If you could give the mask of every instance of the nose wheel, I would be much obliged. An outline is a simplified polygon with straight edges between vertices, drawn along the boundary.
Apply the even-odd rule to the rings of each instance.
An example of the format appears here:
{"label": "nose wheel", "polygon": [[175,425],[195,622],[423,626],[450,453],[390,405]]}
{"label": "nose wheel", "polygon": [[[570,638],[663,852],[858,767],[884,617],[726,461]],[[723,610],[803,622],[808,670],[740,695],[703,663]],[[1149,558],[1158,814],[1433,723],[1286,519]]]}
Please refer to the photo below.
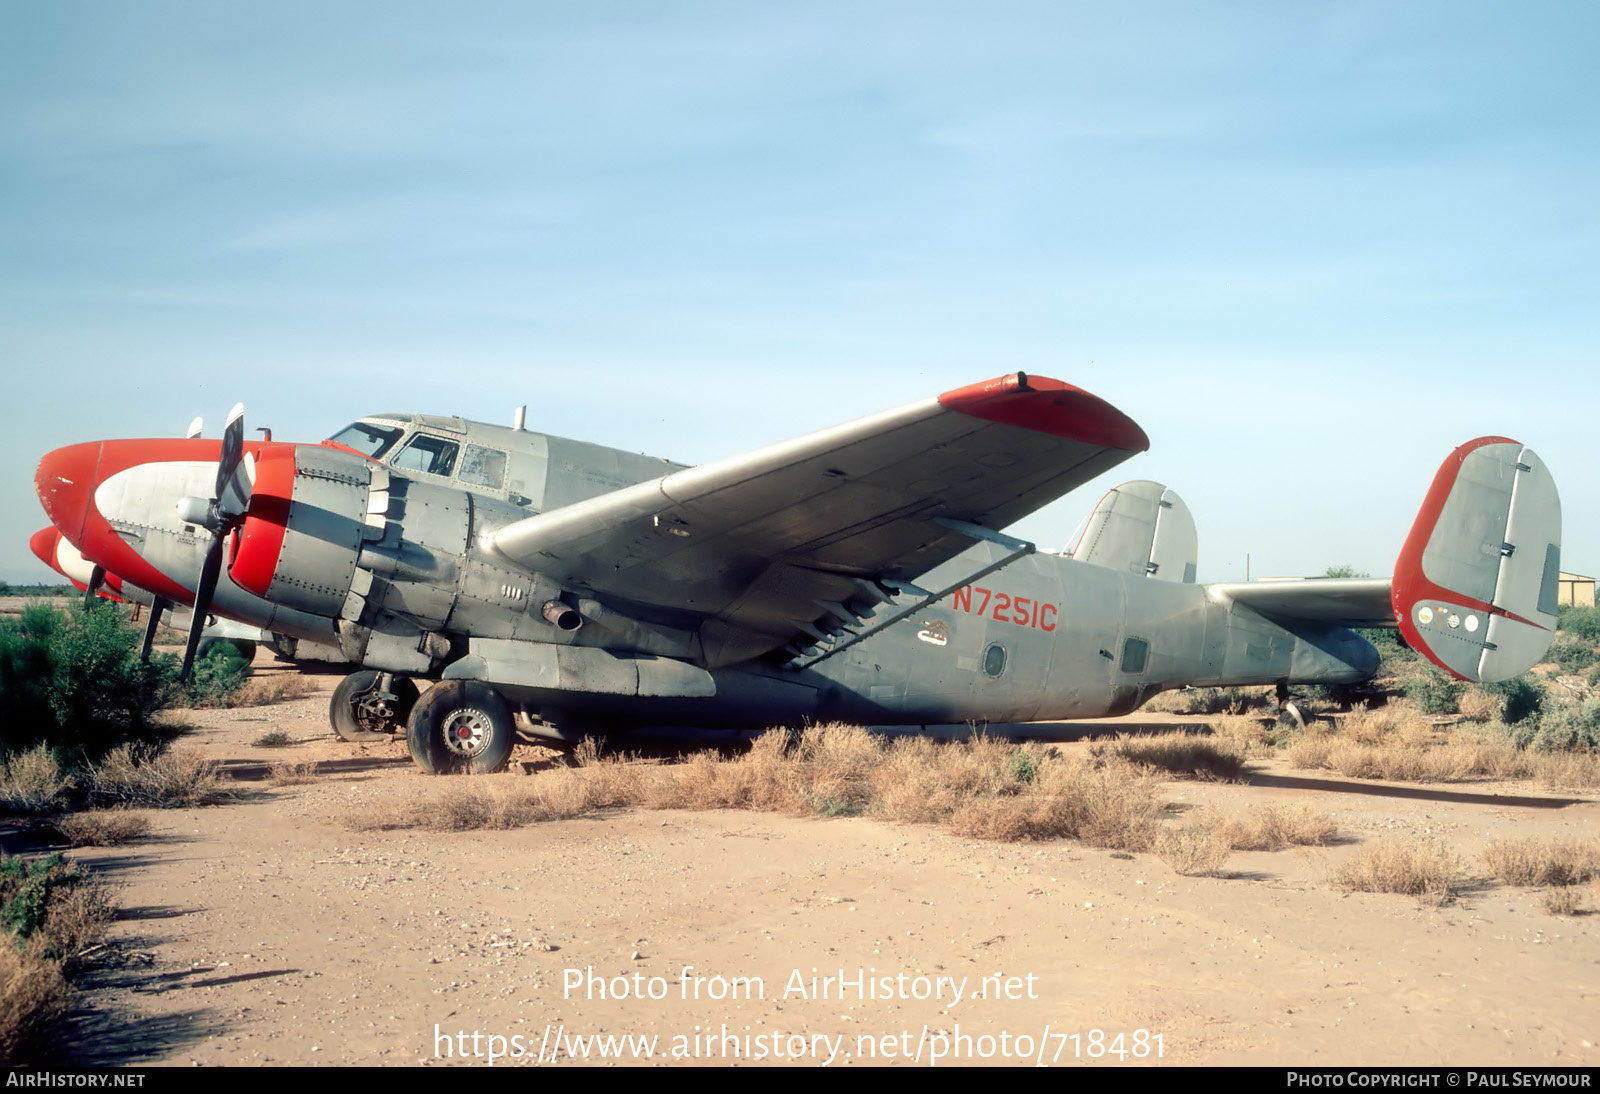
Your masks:
{"label": "nose wheel", "polygon": [[422,695],[411,712],[407,730],[408,745],[414,762],[429,774],[467,773],[484,775],[505,769],[515,742],[514,725],[510,707],[495,689],[481,682],[448,680],[435,684]]}
{"label": "nose wheel", "polygon": [[354,742],[386,740],[403,731],[420,693],[412,680],[370,670],[362,670],[349,675],[337,686],[330,702],[330,721],[335,732],[343,740]]}

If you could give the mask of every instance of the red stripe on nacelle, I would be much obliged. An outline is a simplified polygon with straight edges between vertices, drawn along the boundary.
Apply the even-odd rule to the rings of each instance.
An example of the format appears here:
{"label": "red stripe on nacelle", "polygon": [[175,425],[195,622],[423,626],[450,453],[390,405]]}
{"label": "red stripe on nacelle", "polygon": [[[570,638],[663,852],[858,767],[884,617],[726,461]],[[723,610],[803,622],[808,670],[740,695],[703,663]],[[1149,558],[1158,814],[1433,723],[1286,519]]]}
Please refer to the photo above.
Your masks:
{"label": "red stripe on nacelle", "polygon": [[236,585],[259,597],[265,597],[277,568],[282,549],[292,498],[296,465],[294,445],[271,445],[258,452],[255,462],[255,479],[252,489],[248,514],[237,532],[229,574]]}

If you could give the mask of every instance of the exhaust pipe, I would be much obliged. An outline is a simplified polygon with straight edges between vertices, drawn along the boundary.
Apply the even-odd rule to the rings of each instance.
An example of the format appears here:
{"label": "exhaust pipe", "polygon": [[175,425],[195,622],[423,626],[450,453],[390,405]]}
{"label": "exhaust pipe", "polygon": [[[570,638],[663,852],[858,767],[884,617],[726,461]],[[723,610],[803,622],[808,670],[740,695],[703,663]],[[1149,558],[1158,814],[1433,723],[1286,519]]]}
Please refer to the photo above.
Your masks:
{"label": "exhaust pipe", "polygon": [[583,624],[583,617],[575,610],[559,600],[552,600],[546,602],[540,609],[544,618],[559,629],[568,632],[577,630]]}

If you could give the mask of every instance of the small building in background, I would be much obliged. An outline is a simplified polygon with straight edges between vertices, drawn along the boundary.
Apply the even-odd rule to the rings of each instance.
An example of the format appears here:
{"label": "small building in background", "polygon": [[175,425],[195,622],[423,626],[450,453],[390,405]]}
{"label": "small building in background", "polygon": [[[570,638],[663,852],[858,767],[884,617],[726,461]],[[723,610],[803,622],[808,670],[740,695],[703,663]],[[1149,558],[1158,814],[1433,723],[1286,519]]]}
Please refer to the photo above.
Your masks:
{"label": "small building in background", "polygon": [[1594,607],[1596,578],[1564,572],[1559,575],[1559,583],[1558,604],[1565,606],[1577,606]]}

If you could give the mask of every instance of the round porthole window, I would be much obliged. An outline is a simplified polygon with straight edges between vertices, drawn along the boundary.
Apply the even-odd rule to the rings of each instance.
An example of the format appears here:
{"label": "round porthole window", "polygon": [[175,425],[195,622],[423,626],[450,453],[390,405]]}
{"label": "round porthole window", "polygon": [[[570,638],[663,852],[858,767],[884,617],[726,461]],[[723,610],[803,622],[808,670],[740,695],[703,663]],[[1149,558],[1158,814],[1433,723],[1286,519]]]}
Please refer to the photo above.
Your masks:
{"label": "round porthole window", "polygon": [[988,646],[984,653],[982,665],[984,673],[992,678],[999,678],[1005,670],[1007,659],[1007,654],[1004,646],[997,643]]}

